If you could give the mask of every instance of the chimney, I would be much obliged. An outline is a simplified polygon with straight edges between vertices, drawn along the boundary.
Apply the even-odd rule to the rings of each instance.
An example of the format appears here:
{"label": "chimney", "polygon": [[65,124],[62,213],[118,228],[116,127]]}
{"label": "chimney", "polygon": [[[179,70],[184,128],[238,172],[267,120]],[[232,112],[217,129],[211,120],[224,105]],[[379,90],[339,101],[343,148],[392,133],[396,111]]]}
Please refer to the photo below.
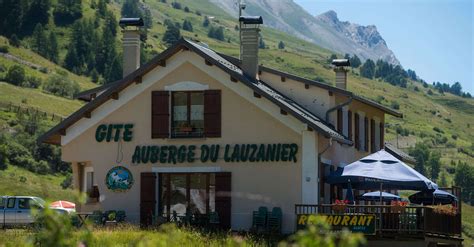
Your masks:
{"label": "chimney", "polygon": [[242,66],[241,67],[245,75],[251,78],[256,78],[258,70],[258,55],[259,33],[259,25],[263,24],[263,20],[261,16],[240,16],[239,20],[240,24],[240,39],[241,43],[240,46],[240,58],[242,62]]}
{"label": "chimney", "polygon": [[334,59],[331,64],[334,66],[334,70],[336,75],[336,87],[339,88],[346,90],[347,88],[347,73],[348,69],[345,67],[350,66],[350,63],[348,59]]}
{"label": "chimney", "polygon": [[123,77],[125,77],[140,67],[140,32],[139,28],[144,25],[142,18],[121,18],[119,24],[122,29],[123,37]]}

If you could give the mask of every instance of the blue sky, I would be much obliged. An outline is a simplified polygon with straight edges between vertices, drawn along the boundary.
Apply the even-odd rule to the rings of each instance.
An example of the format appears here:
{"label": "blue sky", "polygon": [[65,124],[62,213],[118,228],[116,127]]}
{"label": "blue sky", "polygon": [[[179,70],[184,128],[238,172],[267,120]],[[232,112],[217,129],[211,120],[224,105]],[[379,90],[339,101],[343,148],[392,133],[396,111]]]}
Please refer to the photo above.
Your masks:
{"label": "blue sky", "polygon": [[365,25],[376,25],[378,30],[405,69],[409,68],[415,70],[417,74],[428,82],[438,81],[452,84],[457,81],[461,83],[464,91],[474,94],[474,21],[473,17],[474,7],[473,1],[469,0],[293,0],[312,14],[316,15],[331,10],[336,11],[340,20]]}

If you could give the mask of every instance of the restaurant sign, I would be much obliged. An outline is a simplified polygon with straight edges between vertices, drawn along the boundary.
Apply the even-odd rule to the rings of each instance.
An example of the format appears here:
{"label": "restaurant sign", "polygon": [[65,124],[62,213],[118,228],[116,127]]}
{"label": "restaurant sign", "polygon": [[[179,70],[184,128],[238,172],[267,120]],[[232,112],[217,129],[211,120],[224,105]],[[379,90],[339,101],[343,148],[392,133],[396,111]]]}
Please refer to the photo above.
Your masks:
{"label": "restaurant sign", "polygon": [[303,214],[298,214],[297,217],[297,228],[302,229],[308,225],[315,224],[318,220],[322,219],[328,223],[332,228],[333,230],[337,231],[346,228],[352,232],[356,232],[363,233],[367,235],[375,235],[375,228],[376,223],[375,219],[375,215],[371,214],[359,214],[349,215],[331,214],[325,215]]}

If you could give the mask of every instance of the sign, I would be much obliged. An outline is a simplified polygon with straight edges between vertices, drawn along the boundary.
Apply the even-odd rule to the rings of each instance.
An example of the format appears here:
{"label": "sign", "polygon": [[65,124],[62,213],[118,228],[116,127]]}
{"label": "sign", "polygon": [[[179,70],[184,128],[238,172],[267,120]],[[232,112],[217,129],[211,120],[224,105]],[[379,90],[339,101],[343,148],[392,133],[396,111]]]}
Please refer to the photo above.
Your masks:
{"label": "sign", "polygon": [[161,163],[175,164],[177,163],[191,163],[199,159],[202,163],[209,162],[217,162],[220,158],[225,162],[276,162],[280,161],[297,163],[298,144],[293,143],[291,144],[228,144],[224,146],[217,144],[208,145],[206,144],[200,146],[192,145],[162,145],[136,146],[132,159],[132,164]]}
{"label": "sign", "polygon": [[297,217],[297,228],[301,229],[308,225],[313,224],[318,221],[318,217],[324,219],[332,228],[332,229],[337,231],[346,228],[352,232],[356,232],[363,233],[369,235],[375,235],[376,216],[372,214],[365,214],[343,215],[334,214],[326,215],[302,214],[298,214]]}
{"label": "sign", "polygon": [[126,142],[130,142],[132,140],[133,134],[133,124],[102,124],[97,127],[96,131],[95,136],[97,142],[101,142],[105,141],[108,142],[112,141],[114,142],[118,142],[122,140]]}
{"label": "sign", "polygon": [[109,190],[120,192],[128,190],[132,187],[134,181],[133,178],[132,173],[126,168],[122,166],[116,166],[109,170],[109,171],[106,176],[105,181],[106,185]]}

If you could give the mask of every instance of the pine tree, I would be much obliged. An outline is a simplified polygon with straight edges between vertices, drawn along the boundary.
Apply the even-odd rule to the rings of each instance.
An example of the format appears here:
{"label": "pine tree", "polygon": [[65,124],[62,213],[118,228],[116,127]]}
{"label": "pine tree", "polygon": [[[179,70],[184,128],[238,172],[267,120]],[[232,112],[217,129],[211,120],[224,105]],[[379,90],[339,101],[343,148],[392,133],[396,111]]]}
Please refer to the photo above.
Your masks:
{"label": "pine tree", "polygon": [[181,37],[180,31],[179,28],[176,27],[176,25],[169,25],[168,24],[167,29],[162,39],[168,46],[170,46],[176,43]]}
{"label": "pine tree", "polygon": [[206,15],[204,18],[203,25],[203,27],[208,27],[210,23],[209,19]]}
{"label": "pine tree", "polygon": [[111,11],[107,11],[105,17],[105,23],[104,25],[106,29],[110,30],[113,36],[116,36],[117,34],[118,25],[117,22],[116,18],[113,12]]}
{"label": "pine tree", "polygon": [[113,82],[122,78],[122,68],[121,59],[117,56],[115,57],[114,57],[111,64],[107,69],[105,77],[107,83]]}
{"label": "pine tree", "polygon": [[11,45],[15,47],[19,47],[21,44],[20,40],[19,39],[16,34],[14,34],[10,37],[10,41],[9,39]]}
{"label": "pine tree", "polygon": [[82,0],[58,0],[53,12],[54,18],[56,24],[62,25],[74,22],[78,18],[82,17]]}
{"label": "pine tree", "polygon": [[73,43],[71,43],[68,48],[68,51],[65,58],[64,63],[64,67],[68,69],[70,71],[77,73],[76,68],[80,67],[80,63],[78,59],[76,50]]}
{"label": "pine tree", "polygon": [[34,51],[44,57],[47,57],[48,53],[48,44],[46,35],[42,25],[39,22],[35,27],[35,28],[32,35],[33,41],[32,47]]}
{"label": "pine tree", "polygon": [[51,7],[51,0],[33,0],[31,2],[27,16],[24,21],[31,24],[38,23],[40,23],[44,25],[48,23],[49,17],[49,11]]}
{"label": "pine tree", "polygon": [[138,4],[138,0],[127,0],[122,4],[121,15],[124,17],[133,18],[138,17],[142,17]]}
{"label": "pine tree", "polygon": [[261,35],[259,35],[259,49],[265,49],[266,47],[265,43],[263,39],[263,36]]}
{"label": "pine tree", "polygon": [[182,29],[188,31],[193,32],[193,27],[191,22],[187,20],[184,20],[182,25]]}
{"label": "pine tree", "polygon": [[99,74],[95,68],[93,68],[91,72],[91,76],[92,82],[97,83],[99,80]]}
{"label": "pine tree", "polygon": [[98,7],[97,12],[103,19],[106,16],[107,12],[107,5],[105,0],[99,0],[98,3]]}
{"label": "pine tree", "polygon": [[350,61],[352,69],[353,68],[357,68],[361,65],[361,61],[358,56],[354,54],[351,58]]}
{"label": "pine tree", "polygon": [[285,45],[283,41],[280,41],[278,45],[278,49],[285,49]]}
{"label": "pine tree", "polygon": [[12,0],[8,1],[0,1],[0,33],[7,36],[7,37],[22,30],[23,23],[23,19],[26,14],[27,9],[27,5],[25,1],[17,0],[15,1]]}
{"label": "pine tree", "polygon": [[371,59],[367,59],[367,60],[362,66],[360,69],[360,72],[361,76],[371,79],[374,77],[375,69],[375,64]]}
{"label": "pine tree", "polygon": [[153,20],[152,15],[150,9],[147,8],[143,10],[142,18],[143,18],[145,28],[150,29],[152,28],[153,24]]}
{"label": "pine tree", "polygon": [[48,59],[54,62],[54,63],[58,63],[59,61],[59,52],[58,41],[56,35],[52,30],[49,35]]}
{"label": "pine tree", "polygon": [[431,171],[431,178],[436,181],[438,179],[440,171],[441,165],[440,161],[441,155],[439,152],[431,152],[427,163],[430,167]]}

